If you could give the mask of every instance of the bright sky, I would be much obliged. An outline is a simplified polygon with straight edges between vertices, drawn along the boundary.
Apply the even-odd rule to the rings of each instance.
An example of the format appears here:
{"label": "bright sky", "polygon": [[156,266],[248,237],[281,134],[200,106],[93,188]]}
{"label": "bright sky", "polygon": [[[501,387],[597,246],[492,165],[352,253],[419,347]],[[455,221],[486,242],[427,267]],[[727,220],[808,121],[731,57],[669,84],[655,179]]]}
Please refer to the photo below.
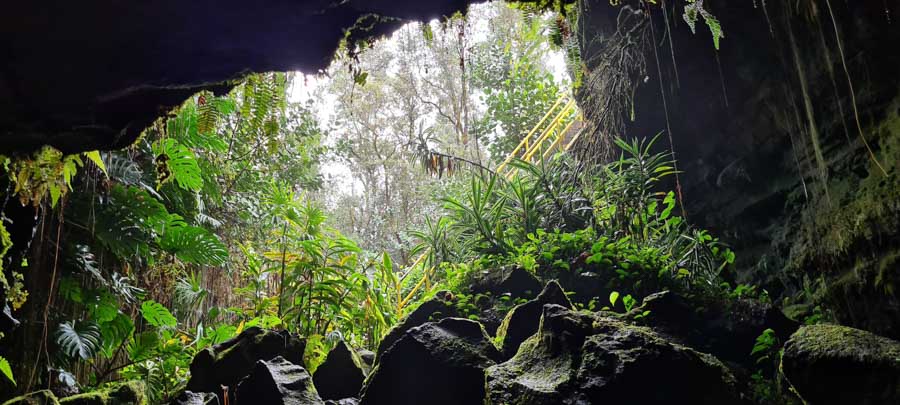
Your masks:
{"label": "bright sky", "polygon": [[[321,91],[330,79],[324,75],[310,75],[297,72],[291,88],[289,98],[291,102],[304,102],[311,101],[314,113],[322,126],[327,126],[332,120],[337,99],[334,95]],[[352,194],[361,192],[362,186],[358,180],[354,179],[348,166],[340,162],[334,161],[325,161],[320,170],[326,177],[330,177],[334,187],[338,189],[343,193]],[[490,23],[490,19],[485,16],[487,3],[471,5],[468,16],[472,31],[471,37],[474,43],[483,42],[486,38]],[[560,50],[551,50],[548,57],[544,62],[550,69],[557,83],[561,84],[568,80],[564,53]],[[398,34],[397,33],[381,40],[372,47],[370,51],[385,47],[395,47],[398,41]],[[325,138],[325,145],[333,146],[334,139]],[[433,20],[429,24],[436,24],[438,20]]]}

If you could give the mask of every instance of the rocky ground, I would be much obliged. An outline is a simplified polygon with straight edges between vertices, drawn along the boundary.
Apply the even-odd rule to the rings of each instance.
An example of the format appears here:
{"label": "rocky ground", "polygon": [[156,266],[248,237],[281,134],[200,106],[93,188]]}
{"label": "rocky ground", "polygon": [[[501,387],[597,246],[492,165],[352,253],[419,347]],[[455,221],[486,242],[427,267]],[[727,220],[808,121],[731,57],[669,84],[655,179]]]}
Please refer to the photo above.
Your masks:
{"label": "rocky ground", "polygon": [[[199,353],[193,361],[187,390],[173,401],[173,405],[251,404],[392,404],[595,404],[604,403],[663,404],[677,403],[710,404],[798,403],[819,404],[900,404],[900,343],[865,331],[834,325],[799,326],[770,305],[752,300],[711,303],[664,292],[645,297],[643,304],[625,313],[577,310],[557,281],[550,281],[537,296],[520,288],[516,294],[534,297],[508,310],[493,335],[479,322],[461,317],[452,293],[439,293],[410,314],[383,339],[376,353],[354,349],[340,341],[312,375],[303,367],[304,338],[286,332],[249,328],[233,339]],[[7,404],[116,404],[141,402],[140,384],[132,383],[107,392],[56,399],[50,391],[38,391]],[[776,331],[772,338],[784,342],[781,363],[767,368],[750,352],[758,335],[765,329]],[[535,282],[519,274],[494,280],[496,292]],[[777,375],[764,397],[751,374],[756,371]]]}

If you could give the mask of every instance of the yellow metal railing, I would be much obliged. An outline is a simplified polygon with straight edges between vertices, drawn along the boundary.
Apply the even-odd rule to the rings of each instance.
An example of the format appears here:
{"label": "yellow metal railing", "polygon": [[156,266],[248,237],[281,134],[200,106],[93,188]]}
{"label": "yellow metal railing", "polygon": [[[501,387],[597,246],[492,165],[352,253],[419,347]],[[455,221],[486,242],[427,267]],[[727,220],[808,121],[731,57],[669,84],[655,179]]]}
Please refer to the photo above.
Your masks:
{"label": "yellow metal railing", "polygon": [[[569,142],[564,144],[564,139],[574,125],[582,120],[582,116],[574,100],[567,94],[561,96],[534,127],[530,130],[520,142],[496,169],[497,173],[502,173],[511,161],[517,158],[525,161],[531,162],[537,152],[543,149],[543,153],[537,156],[544,158],[549,157],[553,150],[568,150],[581,133],[576,133]],[[514,171],[508,171],[507,177],[511,176]],[[549,147],[543,148],[549,140]]]}

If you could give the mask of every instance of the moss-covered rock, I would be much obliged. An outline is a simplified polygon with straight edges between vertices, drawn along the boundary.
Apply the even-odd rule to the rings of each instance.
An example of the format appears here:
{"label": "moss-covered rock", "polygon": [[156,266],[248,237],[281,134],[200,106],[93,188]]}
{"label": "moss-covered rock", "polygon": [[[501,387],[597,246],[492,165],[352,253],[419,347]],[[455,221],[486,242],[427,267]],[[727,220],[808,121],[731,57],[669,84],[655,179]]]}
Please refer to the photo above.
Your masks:
{"label": "moss-covered rock", "polygon": [[322,399],[329,400],[338,400],[351,397],[358,397],[361,388],[365,378],[369,371],[369,367],[365,364],[356,351],[349,347],[344,341],[340,341],[328,354],[326,359],[316,370],[313,377],[314,384]]}
{"label": "moss-covered rock", "polygon": [[453,302],[454,298],[452,294],[448,291],[440,291],[432,298],[424,302],[409,314],[399,323],[391,329],[379,343],[376,353],[376,358],[375,362],[377,363],[383,354],[401,337],[409,330],[430,321],[437,321],[444,318],[456,316],[457,312],[456,308]]}
{"label": "moss-covered rock", "polygon": [[146,404],[145,389],[144,383],[140,381],[129,381],[125,383],[113,385],[103,389],[84,393],[64,398],[59,401],[60,404],[73,405],[137,405]]}
{"label": "moss-covered rock", "polygon": [[511,358],[526,339],[535,334],[538,330],[544,305],[549,304],[559,305],[569,309],[574,308],[557,281],[550,281],[536,298],[513,308],[506,316],[497,331],[496,337],[505,360]]}
{"label": "moss-covered rock", "polygon": [[[187,390],[194,392],[211,392],[222,396],[222,386],[234,388],[238,382],[248,374],[259,360],[270,360],[279,356],[292,363],[302,367],[305,347],[305,339],[285,331],[276,331],[266,330],[256,327],[246,329],[236,337],[211,348],[200,351],[193,360],[190,367],[191,377],[187,385]],[[220,402],[224,402],[224,398],[220,398]]]}
{"label": "moss-covered rock", "polygon": [[558,305],[545,305],[543,309],[540,331],[523,343],[513,358],[487,370],[487,404],[500,404],[627,403],[654,404],[687,403],[695,404],[742,404],[735,379],[729,369],[714,357],[668,341],[648,328],[630,325],[620,321],[572,311]]}
{"label": "moss-covered rock", "polygon": [[3,403],[3,405],[58,405],[59,403],[57,397],[49,390],[40,390],[17,397],[11,399]]}
{"label": "moss-covered rock", "polygon": [[366,383],[362,393],[360,404],[367,405],[387,404],[398,405],[427,403],[432,405],[479,404],[484,400],[484,369],[495,364],[500,355],[481,325],[474,321],[458,318],[447,318],[437,322],[432,322],[410,329],[383,354]]}
{"label": "moss-covered rock", "polygon": [[585,338],[592,330],[593,316],[573,312],[563,306],[549,304],[540,308],[543,316],[539,314],[538,331],[522,343],[514,357],[504,363],[488,368],[486,375],[487,403],[499,405],[513,404],[546,405],[563,403],[573,383],[580,358],[580,350]]}
{"label": "moss-covered rock", "polygon": [[287,360],[280,355],[270,360],[258,360],[248,375],[238,385],[236,393],[236,404],[309,405],[324,405],[315,388],[311,376],[304,368]]}
{"label": "moss-covered rock", "polygon": [[784,375],[799,395],[810,404],[900,404],[900,342],[857,329],[835,325],[812,325],[803,327],[795,333],[785,345],[781,368]]}

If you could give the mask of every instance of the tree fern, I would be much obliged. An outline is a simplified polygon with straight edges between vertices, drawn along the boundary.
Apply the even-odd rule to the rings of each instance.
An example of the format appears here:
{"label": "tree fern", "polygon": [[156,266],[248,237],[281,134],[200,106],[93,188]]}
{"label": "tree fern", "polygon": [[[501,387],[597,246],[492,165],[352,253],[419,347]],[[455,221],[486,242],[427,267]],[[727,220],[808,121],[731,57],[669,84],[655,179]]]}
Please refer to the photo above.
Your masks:
{"label": "tree fern", "polygon": [[59,346],[60,350],[70,358],[79,358],[87,360],[93,357],[99,352],[101,345],[101,334],[99,326],[95,323],[91,321],[87,321],[71,322],[67,321],[59,325],[56,334],[56,341]]}

